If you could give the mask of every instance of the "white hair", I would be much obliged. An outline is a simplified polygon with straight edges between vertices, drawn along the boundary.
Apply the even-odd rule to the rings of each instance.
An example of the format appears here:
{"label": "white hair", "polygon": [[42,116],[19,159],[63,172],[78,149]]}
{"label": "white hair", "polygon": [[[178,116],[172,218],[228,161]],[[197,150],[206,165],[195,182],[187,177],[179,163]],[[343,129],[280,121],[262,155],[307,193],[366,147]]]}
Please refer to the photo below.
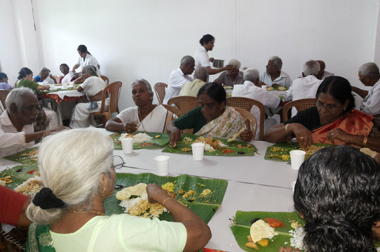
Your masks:
{"label": "white hair", "polygon": [[189,55],[184,56],[181,60],[180,64],[181,66],[185,65],[189,65],[190,64],[195,63],[195,61],[193,57]]}
{"label": "white hair", "polygon": [[253,82],[255,84],[259,84],[257,83],[259,79],[259,71],[255,69],[247,69],[244,73],[243,77],[244,79],[245,80]]}
{"label": "white hair", "polygon": [[87,65],[83,67],[83,70],[87,72],[90,76],[97,76],[97,70],[95,66],[91,65]]}
{"label": "white hair", "polygon": [[375,78],[375,79],[380,77],[379,69],[377,65],[373,62],[369,62],[362,65],[359,69],[359,73],[364,76],[366,77]]}
{"label": "white hair", "polygon": [[143,79],[137,79],[139,80],[134,80],[132,84],[131,85],[131,89],[132,89],[137,85],[140,83],[144,83],[147,89],[149,94],[153,94],[153,93],[151,85],[147,80]]}
{"label": "white hair", "polygon": [[194,73],[194,77],[195,79],[199,79],[205,82],[207,82],[207,80],[209,76],[209,74],[206,68],[204,67],[197,67],[197,68]]}
{"label": "white hair", "polygon": [[277,67],[279,71],[281,71],[283,63],[282,62],[281,58],[280,58],[277,56],[273,56],[268,60],[273,61],[273,66]]}
{"label": "white hair", "polygon": [[304,76],[312,75],[317,76],[319,73],[320,69],[320,65],[317,61],[311,60],[309,61],[308,61],[304,64],[303,69]]}
{"label": "white hair", "polygon": [[233,66],[238,69],[240,69],[241,65],[240,61],[239,61],[235,59],[231,59],[228,64]]}
{"label": "white hair", "polygon": [[91,209],[91,201],[94,195],[101,193],[99,183],[102,173],[110,177],[112,171],[113,153],[113,142],[111,138],[96,130],[92,129],[74,129],[62,131],[44,138],[39,148],[38,161],[39,172],[42,180],[43,185],[51,190],[57,198],[61,199],[65,204],[65,208],[54,208],[45,210],[31,203],[27,209],[26,213],[28,218],[32,221],[41,224],[50,224],[59,219],[68,208],[66,207],[86,205],[88,209]]}
{"label": "white hair", "polygon": [[7,96],[5,102],[5,104],[7,108],[8,113],[11,113],[11,105],[13,102],[16,106],[19,112],[21,111],[23,104],[23,99],[26,95],[30,95],[35,96],[35,95],[32,89],[24,87],[20,87],[18,88],[14,88]]}

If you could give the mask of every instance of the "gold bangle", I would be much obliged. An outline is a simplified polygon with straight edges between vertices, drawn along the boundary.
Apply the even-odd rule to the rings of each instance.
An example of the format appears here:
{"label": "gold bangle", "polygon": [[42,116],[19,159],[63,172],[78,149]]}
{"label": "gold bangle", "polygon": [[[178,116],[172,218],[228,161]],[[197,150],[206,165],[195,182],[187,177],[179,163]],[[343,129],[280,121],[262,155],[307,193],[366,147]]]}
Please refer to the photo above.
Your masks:
{"label": "gold bangle", "polygon": [[164,199],[162,204],[165,208],[165,202],[168,200],[174,200],[174,199],[170,197],[165,199]]}
{"label": "gold bangle", "polygon": [[368,136],[364,136],[363,143],[364,146],[367,144]]}
{"label": "gold bangle", "polygon": [[285,127],[285,131],[288,132],[288,125],[290,124],[286,124]]}

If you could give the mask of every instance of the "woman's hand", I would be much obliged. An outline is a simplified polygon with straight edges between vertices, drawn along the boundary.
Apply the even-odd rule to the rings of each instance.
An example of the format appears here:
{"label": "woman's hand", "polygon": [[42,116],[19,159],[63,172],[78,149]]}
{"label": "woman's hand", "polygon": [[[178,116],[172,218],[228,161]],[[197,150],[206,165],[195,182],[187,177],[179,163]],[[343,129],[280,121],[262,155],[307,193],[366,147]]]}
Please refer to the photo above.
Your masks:
{"label": "woman's hand", "polygon": [[349,142],[349,140],[350,134],[347,133],[341,129],[337,128],[337,129],[332,130],[327,133],[327,140],[329,141],[333,144],[335,144],[334,140],[337,139],[344,142]]}
{"label": "woman's hand", "polygon": [[283,247],[280,247],[278,251],[279,252],[298,252],[301,250],[290,248],[292,247],[285,247],[287,248]]}
{"label": "woman's hand", "polygon": [[181,133],[179,129],[175,127],[175,128],[171,130],[170,135],[170,139],[169,143],[171,148],[177,147],[176,146],[177,142],[179,141],[181,137]]}
{"label": "woman's hand", "polygon": [[312,138],[312,132],[304,126],[301,124],[297,123],[293,123],[291,124],[287,124],[289,125],[288,128],[290,128],[296,137],[296,139],[299,144],[301,148],[305,148],[309,146],[313,143]]}
{"label": "woman's hand", "polygon": [[150,203],[158,203],[162,204],[164,199],[171,198],[168,194],[166,194],[168,193],[161,188],[161,187],[156,184],[149,184],[146,188],[148,196],[148,198]]}
{"label": "woman's hand", "polygon": [[136,124],[137,123],[125,123],[124,126],[124,131],[128,133],[132,133],[136,132],[138,128]]}
{"label": "woman's hand", "polygon": [[240,137],[243,141],[247,142],[249,142],[253,139],[253,135],[252,131],[249,130],[248,129],[244,130],[240,135]]}
{"label": "woman's hand", "polygon": [[214,60],[214,58],[212,57],[208,59],[210,60],[208,61],[213,62]]}

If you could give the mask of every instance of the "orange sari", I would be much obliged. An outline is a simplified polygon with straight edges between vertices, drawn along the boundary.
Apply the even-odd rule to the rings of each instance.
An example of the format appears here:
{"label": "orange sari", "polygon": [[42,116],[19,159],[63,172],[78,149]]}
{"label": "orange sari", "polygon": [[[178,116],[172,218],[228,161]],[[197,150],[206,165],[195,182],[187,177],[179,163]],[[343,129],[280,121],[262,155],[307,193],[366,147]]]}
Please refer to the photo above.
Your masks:
{"label": "orange sari", "polygon": [[[369,135],[372,129],[374,124],[372,121],[374,117],[370,115],[361,112],[357,110],[353,110],[345,114],[335,121],[331,123],[325,125],[315,130],[314,129],[312,133],[313,143],[326,143],[333,144],[329,141],[327,141],[327,133],[332,130],[337,128],[341,129],[347,133],[354,135],[358,135],[367,136]],[[334,141],[335,145],[345,145],[346,143],[336,139]]]}

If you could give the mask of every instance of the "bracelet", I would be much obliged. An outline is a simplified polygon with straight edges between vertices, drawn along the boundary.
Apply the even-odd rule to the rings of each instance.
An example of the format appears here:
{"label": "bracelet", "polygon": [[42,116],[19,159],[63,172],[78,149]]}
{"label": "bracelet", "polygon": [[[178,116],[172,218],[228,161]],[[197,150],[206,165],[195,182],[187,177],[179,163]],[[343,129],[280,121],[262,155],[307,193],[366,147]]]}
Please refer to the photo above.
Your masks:
{"label": "bracelet", "polygon": [[162,204],[165,208],[165,202],[168,200],[174,200],[174,199],[170,197],[165,199],[164,199]]}
{"label": "bracelet", "polygon": [[286,124],[285,126],[285,130],[287,133],[288,129],[289,124]]}
{"label": "bracelet", "polygon": [[364,136],[363,143],[364,146],[367,144],[368,136]]}

